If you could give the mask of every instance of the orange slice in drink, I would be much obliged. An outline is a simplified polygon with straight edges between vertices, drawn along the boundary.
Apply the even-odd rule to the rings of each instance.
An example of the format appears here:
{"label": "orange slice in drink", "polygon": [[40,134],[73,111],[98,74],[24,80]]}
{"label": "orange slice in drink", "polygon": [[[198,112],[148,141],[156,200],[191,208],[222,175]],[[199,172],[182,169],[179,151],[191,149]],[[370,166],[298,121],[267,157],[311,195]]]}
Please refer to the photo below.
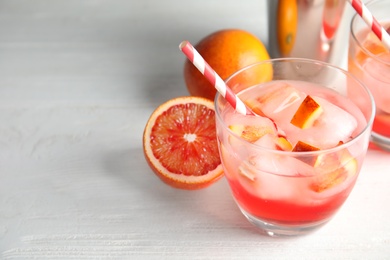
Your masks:
{"label": "orange slice in drink", "polygon": [[273,149],[285,151],[291,151],[292,147],[291,143],[283,136],[277,136],[277,129],[275,129],[274,125],[267,124],[261,125],[254,125],[232,124],[234,125],[229,125],[229,129],[235,133],[243,139],[251,143],[255,143],[261,146],[266,147]]}
{"label": "orange slice in drink", "polygon": [[260,139],[262,137],[267,134],[274,133],[275,129],[269,126],[265,125],[264,126],[260,125],[230,125],[229,128],[235,133],[245,140],[249,142],[253,143]]}
{"label": "orange slice in drink", "polygon": [[276,137],[275,143],[276,145],[276,149],[278,150],[287,151],[291,151],[293,148],[290,142],[284,137],[280,136],[281,137]]}
{"label": "orange slice in drink", "polygon": [[309,95],[303,100],[303,101],[296,112],[291,120],[291,123],[296,126],[302,129],[304,129],[312,126],[317,118],[320,116],[323,110],[319,104]]}
{"label": "orange slice in drink", "polygon": [[298,141],[297,143],[292,150],[292,151],[297,152],[301,152],[316,151],[320,150],[320,149],[316,147],[302,141]]}
{"label": "orange slice in drink", "polygon": [[146,160],[153,171],[161,180],[173,187],[178,188],[191,190],[205,188],[219,179],[223,176],[223,172],[218,150],[216,135],[215,114],[213,101],[204,98],[191,96],[193,97],[179,97],[168,101],[158,107],[151,115],[145,127],[143,135],[143,147]]}
{"label": "orange slice in drink", "polygon": [[[296,152],[308,152],[321,150],[319,148],[311,145],[302,141],[298,141],[291,151]],[[313,165],[314,165],[317,159],[317,157],[313,155],[303,155],[297,158],[300,159],[300,160],[312,166]]]}
{"label": "orange slice in drink", "polygon": [[310,187],[313,191],[318,192],[322,192],[329,189],[334,187],[342,183],[351,177],[358,173],[358,164],[356,159],[349,153],[348,149],[345,149],[336,154],[319,155],[314,167],[322,170],[316,181],[311,184]]}
{"label": "orange slice in drink", "polygon": [[[383,44],[373,32],[369,32],[369,33],[363,43],[364,48],[369,51],[372,55],[379,55],[379,54],[387,52],[386,48]],[[364,51],[363,50],[359,50],[356,56],[357,62],[362,63],[367,57],[368,59],[368,54]]]}

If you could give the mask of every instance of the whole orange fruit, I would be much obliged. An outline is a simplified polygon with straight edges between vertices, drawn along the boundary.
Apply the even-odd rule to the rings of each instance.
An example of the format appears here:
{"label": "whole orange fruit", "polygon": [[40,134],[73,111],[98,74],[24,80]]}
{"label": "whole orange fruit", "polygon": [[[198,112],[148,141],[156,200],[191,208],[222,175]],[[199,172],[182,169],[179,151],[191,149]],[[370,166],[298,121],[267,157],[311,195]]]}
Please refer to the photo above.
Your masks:
{"label": "whole orange fruit", "polygon": [[[269,53],[259,38],[244,30],[234,29],[225,29],[213,33],[205,37],[198,43],[194,47],[224,81],[236,71],[254,63],[264,60],[270,59]],[[184,77],[187,88],[191,95],[204,97],[213,100],[216,93],[214,86],[210,83],[207,80],[189,60],[186,60],[184,67]],[[272,67],[269,65],[256,72],[252,72],[251,75],[247,75],[245,80],[250,80],[257,84],[263,82],[268,81],[272,79]],[[232,90],[236,93],[241,90],[238,86]]]}

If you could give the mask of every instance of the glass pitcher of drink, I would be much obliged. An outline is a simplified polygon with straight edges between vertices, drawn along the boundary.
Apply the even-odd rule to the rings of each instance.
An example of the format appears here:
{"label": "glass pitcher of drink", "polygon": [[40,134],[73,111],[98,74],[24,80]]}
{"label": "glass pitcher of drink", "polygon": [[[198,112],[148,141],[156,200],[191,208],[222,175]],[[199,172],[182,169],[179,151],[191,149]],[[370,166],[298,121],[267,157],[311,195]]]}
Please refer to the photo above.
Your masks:
{"label": "glass pitcher of drink", "polygon": [[345,6],[347,4],[345,0],[268,0],[269,48],[271,57],[297,57],[313,59],[331,63],[335,65],[341,66],[343,57],[339,54],[345,52],[340,49],[346,40],[336,36],[341,26],[345,26],[341,23],[344,12]]}

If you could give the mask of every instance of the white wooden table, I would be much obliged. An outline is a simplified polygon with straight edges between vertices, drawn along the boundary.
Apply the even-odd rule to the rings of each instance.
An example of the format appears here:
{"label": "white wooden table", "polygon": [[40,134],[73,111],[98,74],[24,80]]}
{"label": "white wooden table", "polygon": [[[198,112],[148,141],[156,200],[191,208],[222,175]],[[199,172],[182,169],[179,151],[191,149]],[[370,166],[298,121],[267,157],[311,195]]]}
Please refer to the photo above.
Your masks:
{"label": "white wooden table", "polygon": [[[168,0],[164,1],[86,0],[0,0],[0,259],[228,259],[232,258],[277,259],[390,259],[390,153],[370,150],[354,190],[344,206],[331,222],[316,232],[307,236],[287,239],[261,236],[244,218],[232,200],[225,178],[207,189],[196,191],[184,191],[171,188],[161,182],[150,170],[144,159],[142,147],[142,133],[150,113],[161,103],[176,96],[187,95],[182,72],[185,59],[178,49],[178,44],[185,39],[196,42],[209,33],[222,28],[241,28],[252,32],[267,43],[266,1],[189,1]],[[340,55],[346,55],[345,49]]]}

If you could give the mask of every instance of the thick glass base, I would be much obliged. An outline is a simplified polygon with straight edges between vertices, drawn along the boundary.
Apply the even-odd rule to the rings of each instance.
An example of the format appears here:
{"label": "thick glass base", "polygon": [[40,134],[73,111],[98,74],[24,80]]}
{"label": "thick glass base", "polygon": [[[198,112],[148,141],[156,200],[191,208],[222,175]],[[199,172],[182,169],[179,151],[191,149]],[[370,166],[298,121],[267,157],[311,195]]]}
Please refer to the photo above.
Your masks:
{"label": "thick glass base", "polygon": [[384,136],[376,133],[374,132],[371,133],[370,141],[380,148],[386,151],[390,151],[390,138]]}
{"label": "thick glass base", "polygon": [[253,216],[241,208],[240,209],[244,215],[249,221],[251,223],[255,226],[260,229],[260,231],[266,235],[274,237],[285,237],[300,236],[308,234],[316,230],[327,223],[330,219],[329,218],[318,222],[308,224],[296,225],[284,225],[282,224],[270,223]]}

